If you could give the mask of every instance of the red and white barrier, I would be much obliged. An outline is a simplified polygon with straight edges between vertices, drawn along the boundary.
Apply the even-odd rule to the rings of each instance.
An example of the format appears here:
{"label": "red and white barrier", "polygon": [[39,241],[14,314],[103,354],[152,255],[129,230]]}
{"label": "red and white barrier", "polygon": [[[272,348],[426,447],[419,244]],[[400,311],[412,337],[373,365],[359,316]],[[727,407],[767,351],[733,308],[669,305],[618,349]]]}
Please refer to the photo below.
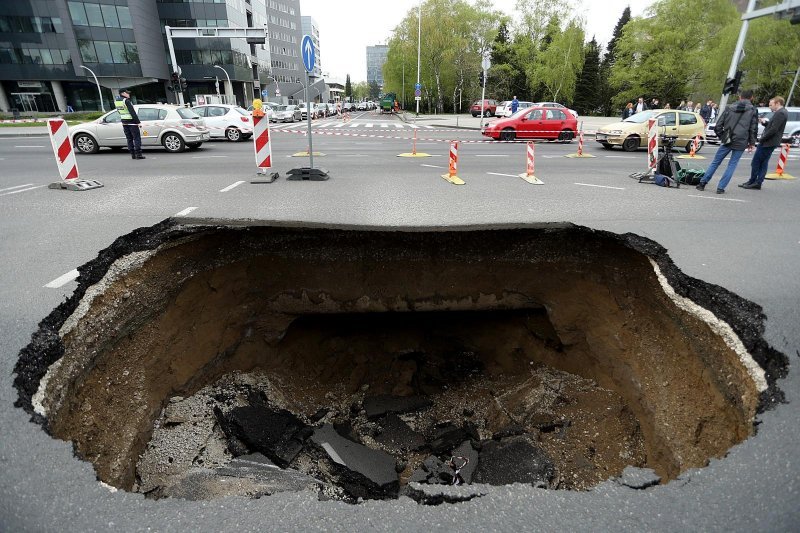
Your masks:
{"label": "red and white barrier", "polygon": [[657,168],[658,154],[658,144],[657,121],[654,119],[649,119],[648,124],[648,142],[647,146],[648,154],[648,169],[654,170]]}
{"label": "red and white barrier", "polygon": [[458,158],[458,147],[459,141],[453,141],[450,143],[449,160],[449,169],[448,174],[443,174],[441,177],[453,184],[458,185],[463,185],[465,182],[459,178],[457,174]]}
{"label": "red and white barrier", "polygon": [[78,179],[79,174],[75,155],[69,135],[68,126],[65,120],[60,118],[48,119],[48,130],[51,142],[54,152],[60,176],[64,180],[69,180]]}
{"label": "red and white barrier", "polygon": [[272,160],[271,145],[269,135],[269,119],[265,116],[263,117],[253,116],[254,126],[254,143],[256,164],[260,172],[265,174],[267,169],[272,167]]}
{"label": "red and white barrier", "polygon": [[539,185],[545,184],[534,175],[535,165],[535,143],[531,141],[527,142],[526,155],[526,172],[518,175],[523,179],[529,183]]}
{"label": "red and white barrier", "polygon": [[787,163],[790,148],[790,144],[782,144],[777,166],[775,173],[771,173],[764,176],[768,179],[795,179],[795,177],[788,174],[785,170]]}

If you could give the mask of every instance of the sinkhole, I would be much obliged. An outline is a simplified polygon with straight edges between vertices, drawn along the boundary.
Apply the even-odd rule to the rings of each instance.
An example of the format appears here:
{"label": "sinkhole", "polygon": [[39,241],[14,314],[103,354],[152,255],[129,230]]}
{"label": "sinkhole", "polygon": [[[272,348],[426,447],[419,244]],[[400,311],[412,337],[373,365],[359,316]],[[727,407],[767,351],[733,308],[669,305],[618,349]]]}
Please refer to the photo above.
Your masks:
{"label": "sinkhole", "polygon": [[54,437],[73,442],[76,456],[92,463],[100,482],[155,498],[209,499],[233,494],[258,498],[281,491],[310,491],[320,498],[346,501],[420,494],[419,486],[524,483],[548,489],[585,490],[632,467],[649,469],[664,483],[690,468],[702,467],[754,433],[757,413],[783,398],[774,382],[786,373],[787,359],[762,339],[764,317],[758,305],[680,272],[658,244],[633,234],[618,235],[565,224],[512,228],[396,231],[167,222],[123,236],[81,268],[76,293],[44,319],[15,366],[18,403]]}

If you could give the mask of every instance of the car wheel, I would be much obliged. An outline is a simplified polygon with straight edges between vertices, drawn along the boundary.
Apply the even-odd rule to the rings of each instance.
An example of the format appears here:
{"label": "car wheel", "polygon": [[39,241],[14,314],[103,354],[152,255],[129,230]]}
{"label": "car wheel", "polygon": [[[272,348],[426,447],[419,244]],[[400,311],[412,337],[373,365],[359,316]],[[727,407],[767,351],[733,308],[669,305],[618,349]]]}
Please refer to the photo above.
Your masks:
{"label": "car wheel", "polygon": [[609,143],[605,142],[601,143],[601,144],[603,148],[609,150],[613,149],[613,145],[612,145]]}
{"label": "car wheel", "polygon": [[571,130],[567,129],[560,131],[558,139],[561,141],[571,142],[571,141],[574,137],[574,132]]}
{"label": "car wheel", "polygon": [[491,116],[491,112],[488,108],[484,113],[484,117],[489,117]]}
{"label": "car wheel", "polygon": [[81,153],[86,154],[93,154],[99,152],[99,146],[96,140],[90,135],[85,133],[81,133],[76,135],[74,139],[74,145],[77,150]]}
{"label": "car wheel", "polygon": [[227,129],[226,130],[225,135],[228,140],[234,142],[240,141],[242,136],[240,130],[236,128],[232,127]]}
{"label": "car wheel", "polygon": [[800,146],[800,132],[794,132],[790,138],[791,142],[791,145],[795,147]]}
{"label": "car wheel", "polygon": [[516,137],[515,131],[511,128],[507,128],[503,130],[502,130],[500,134],[500,140],[503,141],[514,141]]}
{"label": "car wheel", "polygon": [[175,133],[169,133],[162,138],[162,144],[166,150],[170,152],[175,153],[183,152],[186,148],[186,144],[181,136]]}
{"label": "car wheel", "polygon": [[475,118],[479,115],[476,113],[471,113],[472,117]]}
{"label": "car wheel", "polygon": [[622,149],[627,152],[632,152],[636,151],[639,147],[640,141],[639,137],[635,135],[632,135],[625,139],[625,140],[622,144]]}

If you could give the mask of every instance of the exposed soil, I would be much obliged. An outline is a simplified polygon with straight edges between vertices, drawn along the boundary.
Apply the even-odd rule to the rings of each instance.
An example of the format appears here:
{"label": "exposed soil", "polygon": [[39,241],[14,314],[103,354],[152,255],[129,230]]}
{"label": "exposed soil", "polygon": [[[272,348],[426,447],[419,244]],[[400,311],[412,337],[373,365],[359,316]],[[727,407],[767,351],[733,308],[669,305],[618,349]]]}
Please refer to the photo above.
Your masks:
{"label": "exposed soil", "polygon": [[[250,450],[232,450],[213,412],[248,405],[248,399],[191,403],[226,383],[235,388],[244,379],[272,408],[288,410],[309,426],[350,423],[360,443],[395,456],[402,485],[430,454],[430,449],[403,450],[381,441],[382,426],[366,414],[365,398],[380,395],[429,398],[431,405],[399,417],[430,444],[437,427],[447,423],[474,430],[473,443],[521,435],[548,456],[555,468],[551,488],[584,489],[621,472],[628,465],[652,468],[666,481],[688,468],[701,467],[753,433],[756,411],[781,395],[773,383],[786,369],[785,357],[765,345],[756,326],[746,325],[738,314],[753,316],[751,303],[678,273],[656,244],[574,228],[416,233],[266,228],[160,227],[154,236],[131,235],[134,248],[117,243],[109,256],[83,270],[79,294],[49,317],[16,368],[23,406],[29,409],[42,374],[51,368],[37,401],[53,436],[74,442],[79,456],[93,463],[100,479],[116,487],[156,494],[198,462],[217,467]],[[745,347],[766,371],[768,389],[746,367],[734,344],[694,313],[679,307],[660,285],[653,264],[658,264],[680,296],[691,296],[734,327]],[[164,456],[147,451],[175,445],[166,430],[194,424],[193,441],[171,455],[175,467],[159,468]],[[322,459],[304,450],[288,466],[317,477]],[[119,257],[116,277],[107,277],[90,302],[87,291]],[[125,254],[158,247],[157,253]]]}

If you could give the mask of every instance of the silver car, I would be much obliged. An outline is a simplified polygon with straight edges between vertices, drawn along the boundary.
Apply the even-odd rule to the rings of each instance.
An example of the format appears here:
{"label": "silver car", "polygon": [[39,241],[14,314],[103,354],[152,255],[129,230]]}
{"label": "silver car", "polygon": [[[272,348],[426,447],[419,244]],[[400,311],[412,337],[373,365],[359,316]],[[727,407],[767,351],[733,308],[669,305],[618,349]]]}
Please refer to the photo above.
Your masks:
{"label": "silver car", "polygon": [[270,117],[270,120],[276,122],[293,122],[302,120],[302,110],[296,105],[279,105],[274,107],[273,113]]}
{"label": "silver car", "polygon": [[[203,119],[190,109],[174,105],[158,104],[142,104],[133,106],[141,122],[142,147],[163,146],[167,151],[175,153],[184,151],[186,148],[195,149],[211,137]],[[70,136],[78,153],[87,154],[97,153],[101,147],[108,147],[115,151],[128,146],[119,112],[114,110],[93,121],[71,127]]]}

